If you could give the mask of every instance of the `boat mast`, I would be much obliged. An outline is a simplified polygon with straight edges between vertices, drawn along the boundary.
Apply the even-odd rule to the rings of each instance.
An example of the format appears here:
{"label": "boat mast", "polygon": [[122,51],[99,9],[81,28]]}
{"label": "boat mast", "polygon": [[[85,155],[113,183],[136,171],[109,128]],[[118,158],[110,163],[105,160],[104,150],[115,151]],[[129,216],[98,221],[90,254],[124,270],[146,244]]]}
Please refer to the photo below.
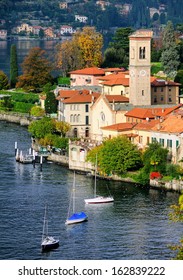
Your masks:
{"label": "boat mast", "polygon": [[96,197],[96,182],[97,168],[97,155],[96,153],[96,157],[95,170],[95,177],[94,190],[94,197]]}
{"label": "boat mast", "polygon": [[43,226],[42,241],[48,234],[48,228],[47,213],[47,207],[45,204],[45,212]]}
{"label": "boat mast", "polygon": [[73,187],[73,213],[75,213],[75,172],[74,170],[74,174]]}

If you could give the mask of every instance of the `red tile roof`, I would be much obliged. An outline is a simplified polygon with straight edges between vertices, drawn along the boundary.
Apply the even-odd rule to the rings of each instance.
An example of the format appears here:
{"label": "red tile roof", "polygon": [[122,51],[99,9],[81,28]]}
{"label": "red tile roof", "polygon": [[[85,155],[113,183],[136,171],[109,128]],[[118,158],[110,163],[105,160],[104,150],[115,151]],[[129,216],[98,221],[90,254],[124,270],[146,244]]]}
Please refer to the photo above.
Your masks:
{"label": "red tile roof", "polygon": [[73,96],[74,95],[79,93],[79,90],[61,90],[60,89],[59,94],[56,99],[58,100],[61,99],[69,98]]}
{"label": "red tile roof", "polygon": [[152,127],[154,127],[158,122],[159,124],[159,120],[150,120],[152,121],[141,122],[143,123],[138,123],[136,124],[135,129],[139,130],[143,130],[148,131],[152,129]]}
{"label": "red tile roof", "polygon": [[74,74],[87,75],[100,76],[105,75],[105,73],[103,69],[95,67],[89,67],[91,68],[86,68],[82,69],[69,72],[69,74]]}
{"label": "red tile roof", "polygon": [[173,81],[169,81],[168,79],[168,81],[163,79],[154,79],[154,81],[151,81],[151,86],[159,87],[157,86],[161,87],[168,86],[179,86],[180,84]]}
{"label": "red tile roof", "polygon": [[128,117],[132,117],[142,119],[147,119],[145,118],[153,119],[155,117],[153,113],[152,114],[152,109],[140,108],[133,108],[133,109],[126,113],[125,116]]}
{"label": "red tile roof", "polygon": [[101,127],[101,129],[106,130],[111,130],[120,132],[121,131],[131,130],[135,125],[135,123],[116,123],[118,124],[108,125],[110,126]]}
{"label": "red tile roof", "polygon": [[177,110],[181,107],[182,107],[182,104],[180,104],[167,108],[162,108],[164,107],[158,108],[134,108],[125,114],[126,117],[132,117],[142,119],[147,119],[145,118],[154,119],[156,117],[162,117],[167,115]]}
{"label": "red tile roof", "polygon": [[107,86],[122,85],[128,87],[129,85],[129,78],[121,77],[117,75],[115,76],[114,74],[114,77],[112,79],[108,80],[105,81],[100,84],[102,84]]}
{"label": "red tile roof", "polygon": [[120,102],[124,103],[128,103],[129,102],[129,98],[126,97],[122,95],[105,95],[105,96],[110,103],[114,102],[117,103],[122,103]]}
{"label": "red tile roof", "polygon": [[164,132],[169,133],[183,133],[183,119],[181,115],[168,115],[165,120],[159,123],[152,127],[152,131]]}
{"label": "red tile roof", "polygon": [[62,102],[66,104],[83,103],[91,103],[93,100],[95,103],[96,99],[100,96],[100,93],[92,92],[90,95],[90,92],[86,90],[82,91],[79,92],[79,93],[72,96],[71,97],[64,100]]}

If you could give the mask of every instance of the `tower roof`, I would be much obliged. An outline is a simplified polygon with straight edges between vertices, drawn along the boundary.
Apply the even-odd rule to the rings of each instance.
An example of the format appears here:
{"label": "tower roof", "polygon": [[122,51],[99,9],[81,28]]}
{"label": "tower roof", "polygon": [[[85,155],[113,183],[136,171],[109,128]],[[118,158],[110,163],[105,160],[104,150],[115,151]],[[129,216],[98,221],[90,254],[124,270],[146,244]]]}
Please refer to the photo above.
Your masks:
{"label": "tower roof", "polygon": [[153,31],[149,29],[142,29],[138,30],[133,33],[129,36],[130,39],[137,38],[152,38],[153,34]]}

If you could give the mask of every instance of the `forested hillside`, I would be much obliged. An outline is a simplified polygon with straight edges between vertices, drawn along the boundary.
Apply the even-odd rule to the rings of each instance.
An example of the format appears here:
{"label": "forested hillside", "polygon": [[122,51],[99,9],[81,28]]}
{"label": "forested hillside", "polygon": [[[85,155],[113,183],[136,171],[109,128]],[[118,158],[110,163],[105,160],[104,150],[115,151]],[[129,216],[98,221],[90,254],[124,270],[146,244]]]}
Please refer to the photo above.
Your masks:
{"label": "forested hillside", "polygon": [[[9,29],[23,21],[35,20],[39,20],[46,24],[50,20],[50,25],[54,25],[56,28],[63,24],[71,24],[75,27],[82,27],[82,24],[76,23],[74,17],[76,14],[83,15],[88,17],[87,25],[94,25],[99,31],[108,30],[113,27],[123,27],[130,26],[134,28],[146,28],[151,27],[154,25],[165,24],[169,19],[175,24],[183,22],[183,0],[109,0],[103,2],[108,2],[104,9],[99,5],[97,0],[42,0],[0,0],[0,20],[7,20],[5,28]],[[131,4],[130,9],[126,14],[122,12],[121,5],[125,4]],[[68,7],[65,9],[60,9],[59,4],[63,2],[68,2]],[[150,8],[155,8],[158,12],[153,15],[153,19],[150,13]]]}

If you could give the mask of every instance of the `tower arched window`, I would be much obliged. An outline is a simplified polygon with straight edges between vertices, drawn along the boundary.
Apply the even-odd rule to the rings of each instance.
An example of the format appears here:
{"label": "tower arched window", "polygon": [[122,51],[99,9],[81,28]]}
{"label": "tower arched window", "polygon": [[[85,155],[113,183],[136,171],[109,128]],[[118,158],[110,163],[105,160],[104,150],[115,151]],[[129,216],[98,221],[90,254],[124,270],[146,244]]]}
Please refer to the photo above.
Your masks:
{"label": "tower arched window", "polygon": [[146,50],[145,47],[140,47],[139,50],[139,59],[145,59],[146,54]]}
{"label": "tower arched window", "polygon": [[89,137],[89,128],[87,126],[85,129],[85,137]]}

